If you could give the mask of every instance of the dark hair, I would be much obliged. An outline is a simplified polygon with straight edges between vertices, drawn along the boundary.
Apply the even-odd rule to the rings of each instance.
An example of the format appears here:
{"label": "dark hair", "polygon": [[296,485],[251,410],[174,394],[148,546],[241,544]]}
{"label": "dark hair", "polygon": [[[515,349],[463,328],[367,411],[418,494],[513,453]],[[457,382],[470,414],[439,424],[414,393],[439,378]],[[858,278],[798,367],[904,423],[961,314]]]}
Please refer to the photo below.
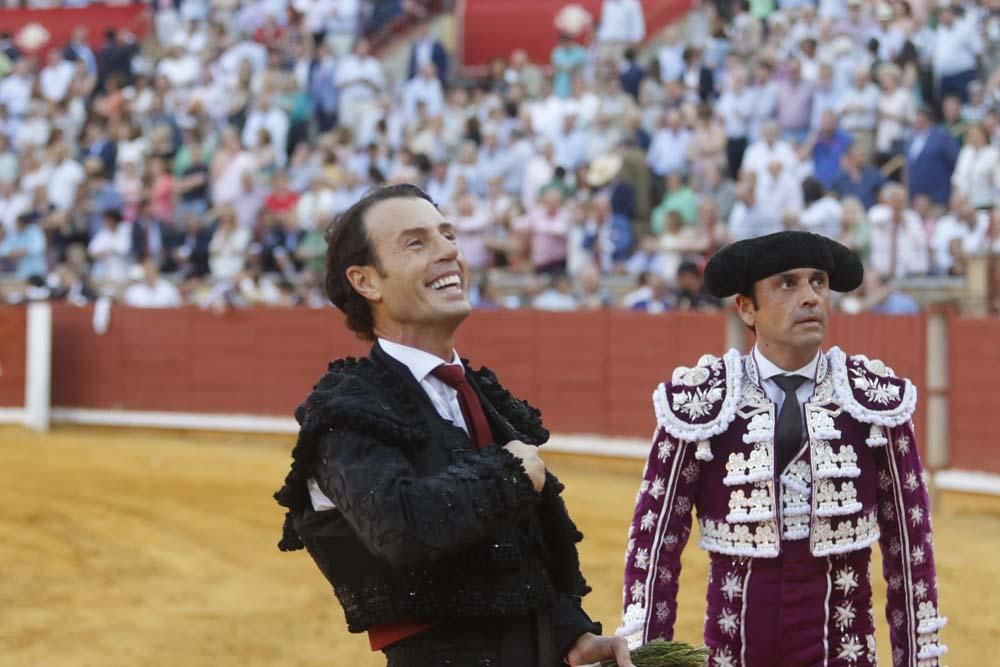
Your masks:
{"label": "dark hair", "polygon": [[815,178],[809,177],[804,180],[802,184],[802,189],[804,202],[808,205],[817,201],[824,196],[824,189],[821,182]]}
{"label": "dark hair", "polygon": [[687,259],[686,261],[682,261],[677,270],[677,275],[678,277],[684,274],[689,274],[699,278],[701,277],[701,271],[696,263]]}
{"label": "dark hair", "polygon": [[326,276],[325,281],[326,293],[331,302],[345,313],[347,327],[364,340],[374,340],[374,320],[367,300],[353,288],[346,275],[347,268],[353,266],[374,266],[380,274],[382,270],[377,256],[371,244],[364,218],[369,209],[377,203],[391,199],[406,198],[424,199],[432,203],[430,196],[413,184],[396,184],[372,189],[336,219],[327,230]]}

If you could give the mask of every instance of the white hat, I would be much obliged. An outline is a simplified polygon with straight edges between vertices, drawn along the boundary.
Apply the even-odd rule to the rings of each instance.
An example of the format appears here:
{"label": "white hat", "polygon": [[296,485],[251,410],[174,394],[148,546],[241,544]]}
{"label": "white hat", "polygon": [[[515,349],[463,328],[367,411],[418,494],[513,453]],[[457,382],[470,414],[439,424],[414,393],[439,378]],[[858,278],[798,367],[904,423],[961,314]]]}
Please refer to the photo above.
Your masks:
{"label": "white hat", "polygon": [[592,24],[593,20],[592,15],[579,4],[569,4],[561,9],[556,15],[554,21],[555,28],[561,33],[574,37],[582,33]]}
{"label": "white hat", "polygon": [[594,160],[586,172],[585,179],[588,185],[592,187],[601,187],[607,184],[617,176],[623,165],[623,159],[620,155],[614,154],[609,154],[600,156]]}

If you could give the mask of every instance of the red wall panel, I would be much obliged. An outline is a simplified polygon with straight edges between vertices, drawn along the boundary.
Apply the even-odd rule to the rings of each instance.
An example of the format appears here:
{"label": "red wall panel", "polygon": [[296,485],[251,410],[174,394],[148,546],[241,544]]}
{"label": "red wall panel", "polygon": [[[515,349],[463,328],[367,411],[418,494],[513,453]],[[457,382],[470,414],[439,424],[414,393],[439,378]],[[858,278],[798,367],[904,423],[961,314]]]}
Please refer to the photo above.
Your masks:
{"label": "red wall panel", "polygon": [[995,445],[996,434],[1000,431],[1000,358],[1000,319],[952,318],[949,325],[949,421],[950,467],[961,469],[1000,473],[1000,448]]}
{"label": "red wall panel", "polygon": [[147,6],[143,3],[124,5],[92,5],[80,8],[27,9],[0,9],[0,28],[16,35],[21,29],[30,24],[40,24],[49,34],[49,38],[39,51],[52,47],[63,48],[69,40],[73,30],[79,26],[87,26],[90,45],[96,50],[103,45],[105,31],[110,28],[130,31],[141,39],[149,26]]}
{"label": "red wall panel", "polygon": [[22,307],[0,306],[0,407],[22,408],[24,404],[26,333],[26,309]]}

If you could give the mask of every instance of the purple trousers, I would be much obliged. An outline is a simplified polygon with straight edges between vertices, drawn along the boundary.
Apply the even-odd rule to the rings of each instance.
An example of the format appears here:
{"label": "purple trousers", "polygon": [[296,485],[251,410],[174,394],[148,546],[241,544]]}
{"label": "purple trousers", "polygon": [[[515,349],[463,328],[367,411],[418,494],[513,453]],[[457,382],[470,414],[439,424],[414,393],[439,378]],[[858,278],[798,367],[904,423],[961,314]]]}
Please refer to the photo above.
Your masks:
{"label": "purple trousers", "polygon": [[809,553],[808,540],[786,541],[778,558],[746,558],[712,555],[704,641],[713,653],[708,663],[714,667],[865,667],[875,665],[874,622],[871,606],[871,589],[869,575],[870,548],[842,555],[817,558]]}

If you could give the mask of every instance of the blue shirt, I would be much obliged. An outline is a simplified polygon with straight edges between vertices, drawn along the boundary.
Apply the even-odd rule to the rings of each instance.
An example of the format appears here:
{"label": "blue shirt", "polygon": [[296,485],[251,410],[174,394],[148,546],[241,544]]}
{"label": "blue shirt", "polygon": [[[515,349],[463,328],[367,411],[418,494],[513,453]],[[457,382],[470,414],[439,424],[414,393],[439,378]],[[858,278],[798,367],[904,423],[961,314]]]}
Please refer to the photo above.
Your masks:
{"label": "blue shirt", "polygon": [[14,231],[6,236],[0,246],[0,257],[7,257],[13,252],[22,250],[27,252],[17,262],[15,274],[19,280],[26,280],[33,276],[46,276],[47,268],[45,256],[46,240],[44,232],[35,224],[28,224],[23,229]]}
{"label": "blue shirt", "polygon": [[843,197],[853,196],[860,200],[866,210],[877,204],[878,193],[885,182],[884,178],[878,170],[873,167],[865,167],[861,169],[860,180],[855,181],[846,173],[840,173],[833,183],[832,189]]}
{"label": "blue shirt", "polygon": [[831,187],[834,182],[840,174],[840,159],[853,142],[852,136],[838,129],[831,137],[821,137],[817,139],[813,149],[814,173],[817,179],[827,188]]}

